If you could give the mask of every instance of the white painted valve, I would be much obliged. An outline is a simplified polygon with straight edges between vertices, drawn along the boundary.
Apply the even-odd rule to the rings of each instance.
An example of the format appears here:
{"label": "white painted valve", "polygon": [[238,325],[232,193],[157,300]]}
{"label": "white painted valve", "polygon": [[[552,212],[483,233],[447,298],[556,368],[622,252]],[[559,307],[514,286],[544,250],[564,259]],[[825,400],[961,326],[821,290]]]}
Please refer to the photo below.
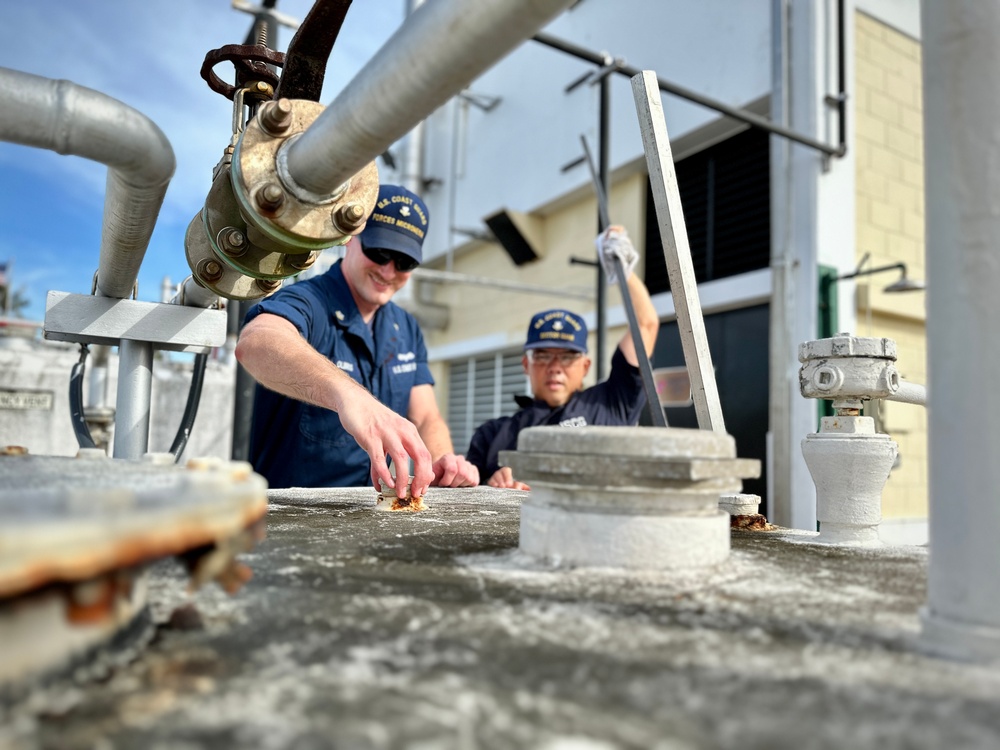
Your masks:
{"label": "white painted valve", "polygon": [[802,442],[803,455],[816,487],[819,534],[814,542],[866,546],[880,545],[878,527],[881,520],[881,493],[898,452],[898,446],[888,435],[876,433],[873,418],[860,416],[862,401],[874,398],[888,398],[900,390],[901,382],[895,366],[896,348],[892,339],[860,338],[840,333],[832,338],[803,343],[800,347],[800,389],[803,397],[832,399],[836,415],[822,418],[819,432],[807,435]]}

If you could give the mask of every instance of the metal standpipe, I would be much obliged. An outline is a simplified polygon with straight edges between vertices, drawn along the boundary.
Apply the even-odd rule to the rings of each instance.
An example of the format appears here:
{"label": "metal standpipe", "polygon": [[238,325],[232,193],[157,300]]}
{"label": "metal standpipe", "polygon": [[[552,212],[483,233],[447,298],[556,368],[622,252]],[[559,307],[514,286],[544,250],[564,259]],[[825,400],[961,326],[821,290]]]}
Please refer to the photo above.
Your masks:
{"label": "metal standpipe", "polygon": [[150,414],[152,379],[153,348],[152,343],[122,339],[119,346],[119,366],[117,396],[117,406],[113,456],[117,458],[139,459],[147,452],[149,439]]}
{"label": "metal standpipe", "polygon": [[320,196],[332,194],[346,181],[426,117],[570,4],[570,0],[478,0],[473,11],[465,0],[428,0],[410,15],[405,23],[305,132],[287,147],[287,171],[281,175],[293,192],[298,188]]}
{"label": "metal standpipe", "polygon": [[53,80],[0,67],[0,98],[5,104],[0,110],[0,140],[83,157],[109,166],[96,293],[107,297],[126,298],[131,294],[175,165],[173,150],[162,131],[150,120],[131,107],[106,95],[64,80]]}
{"label": "metal standpipe", "polygon": [[922,614],[922,638],[929,648],[958,658],[997,663],[1000,659],[1000,598],[995,594],[1000,564],[1000,503],[996,502],[1000,479],[1000,395],[994,375],[1000,371],[1000,349],[996,344],[996,327],[1000,317],[1000,252],[997,247],[1000,232],[1000,188],[996,166],[1000,157],[1000,101],[993,95],[1000,72],[996,41],[1000,35],[1000,5],[972,0],[921,3],[926,194],[927,324],[929,379],[930,520],[928,602]]}

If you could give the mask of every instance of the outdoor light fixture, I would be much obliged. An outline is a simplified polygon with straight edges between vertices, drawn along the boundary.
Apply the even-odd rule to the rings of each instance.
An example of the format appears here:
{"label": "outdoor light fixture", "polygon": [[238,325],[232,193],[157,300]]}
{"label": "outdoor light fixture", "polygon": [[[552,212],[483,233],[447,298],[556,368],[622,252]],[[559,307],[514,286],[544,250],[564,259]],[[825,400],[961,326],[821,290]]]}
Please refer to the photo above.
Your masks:
{"label": "outdoor light fixture", "polygon": [[901,262],[865,269],[863,267],[870,257],[870,253],[865,253],[854,272],[836,277],[830,281],[840,281],[897,269],[901,272],[900,278],[882,289],[887,293],[892,293],[925,290],[925,283],[921,280],[908,278],[906,264]]}

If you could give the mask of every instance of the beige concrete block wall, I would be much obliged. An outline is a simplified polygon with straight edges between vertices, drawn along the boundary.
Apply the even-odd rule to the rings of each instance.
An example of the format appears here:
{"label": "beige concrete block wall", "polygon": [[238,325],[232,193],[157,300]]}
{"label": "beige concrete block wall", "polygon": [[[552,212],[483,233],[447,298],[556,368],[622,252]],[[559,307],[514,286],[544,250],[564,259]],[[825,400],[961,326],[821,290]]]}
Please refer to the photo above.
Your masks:
{"label": "beige concrete block wall", "polygon": [[[904,261],[911,277],[924,279],[924,194],[921,59],[919,42],[860,12],[855,19],[856,61],[855,95],[857,186],[857,246],[859,263],[864,252],[870,253],[869,268]],[[859,278],[854,300],[842,298],[841,305],[856,304],[857,321],[856,335],[894,338],[897,344],[899,373],[906,379],[926,385],[925,292],[886,294],[881,289],[897,279],[896,271]],[[926,409],[912,405],[884,402],[879,409],[881,428],[900,444],[900,465],[892,472],[883,494],[883,515],[886,519],[925,517],[927,513],[927,430]]]}
{"label": "beige concrete block wall", "polygon": [[[556,307],[563,307],[585,315],[595,312],[595,302],[560,296],[559,290],[569,287],[596,291],[596,271],[593,267],[569,264],[570,256],[597,260],[593,240],[597,232],[597,211],[596,202],[589,191],[578,200],[561,202],[556,207],[538,212],[542,258],[517,267],[499,244],[479,243],[454,257],[452,270],[459,273],[550,287],[552,294],[525,293],[460,283],[434,285],[433,302],[450,307],[450,323],[445,331],[424,331],[429,347],[473,341],[481,337],[499,334],[508,348],[519,348],[523,343],[529,320],[535,312]],[[613,185],[610,197],[611,220],[626,226],[637,248],[645,246],[644,226],[646,175],[632,174]],[[437,382],[436,395],[443,414],[447,407],[447,362],[431,362],[431,368]],[[628,326],[618,326],[607,331],[607,361]],[[613,308],[622,302],[616,289],[608,288],[608,305]],[[592,356],[596,350],[596,336],[592,330],[589,345]],[[444,268],[442,259],[428,265],[433,268]],[[593,384],[595,366],[587,384]],[[636,272],[642,273],[641,260]]]}

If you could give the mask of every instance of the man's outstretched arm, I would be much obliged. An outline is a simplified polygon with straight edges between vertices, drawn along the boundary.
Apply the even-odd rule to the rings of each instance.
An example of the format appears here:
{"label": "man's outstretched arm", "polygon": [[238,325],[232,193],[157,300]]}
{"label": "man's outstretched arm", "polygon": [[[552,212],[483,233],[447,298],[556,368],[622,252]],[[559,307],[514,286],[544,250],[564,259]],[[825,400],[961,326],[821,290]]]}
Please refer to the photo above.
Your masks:
{"label": "man's outstretched arm", "polygon": [[397,466],[407,466],[410,458],[414,463],[413,493],[422,495],[433,479],[431,455],[414,424],[377,401],[371,394],[312,347],[289,321],[277,315],[261,313],[243,328],[236,349],[237,359],[261,385],[291,398],[337,412],[345,429],[370,456],[373,487],[380,478],[387,486],[395,486],[398,493],[405,494],[407,474],[402,471],[394,482],[385,461],[387,454]]}

